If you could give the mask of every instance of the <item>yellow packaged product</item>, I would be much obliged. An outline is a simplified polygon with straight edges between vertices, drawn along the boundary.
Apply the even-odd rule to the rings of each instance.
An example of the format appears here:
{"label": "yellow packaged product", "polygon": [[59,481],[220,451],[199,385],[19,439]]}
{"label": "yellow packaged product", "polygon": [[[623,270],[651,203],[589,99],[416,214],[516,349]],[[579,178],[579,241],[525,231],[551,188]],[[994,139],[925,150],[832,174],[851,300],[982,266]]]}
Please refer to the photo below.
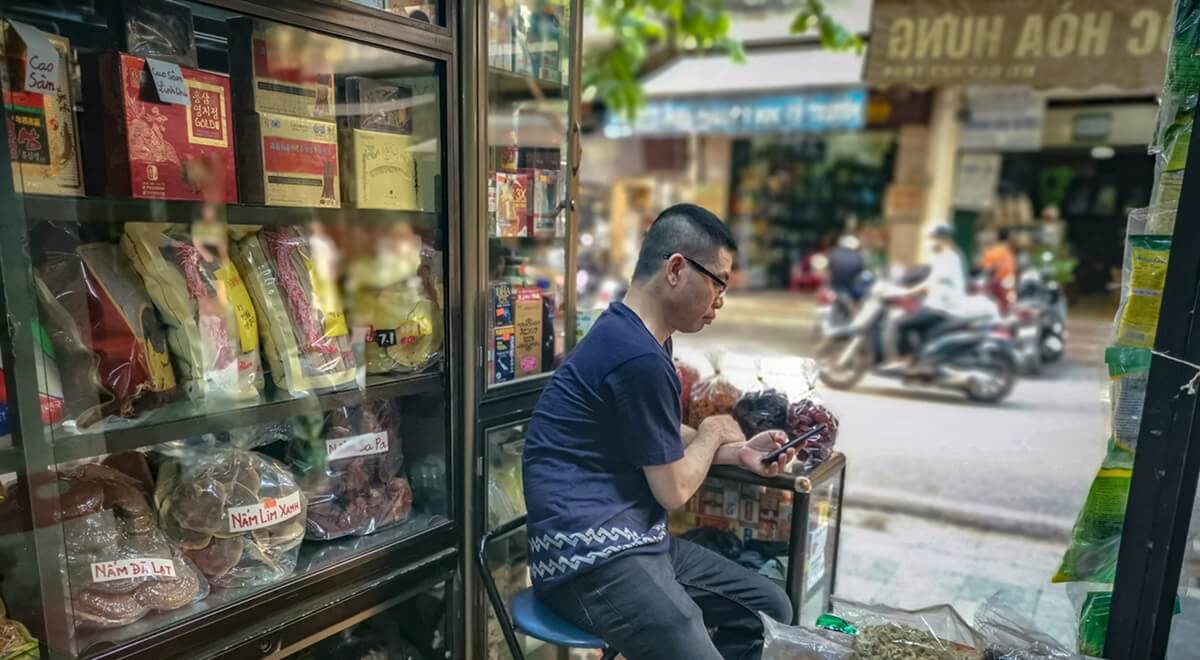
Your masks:
{"label": "yellow packaged product", "polygon": [[1118,324],[1116,341],[1117,345],[1148,348],[1153,347],[1166,276],[1171,243],[1170,236],[1154,235],[1135,235],[1129,237],[1129,250],[1130,270],[1124,298],[1118,317]]}

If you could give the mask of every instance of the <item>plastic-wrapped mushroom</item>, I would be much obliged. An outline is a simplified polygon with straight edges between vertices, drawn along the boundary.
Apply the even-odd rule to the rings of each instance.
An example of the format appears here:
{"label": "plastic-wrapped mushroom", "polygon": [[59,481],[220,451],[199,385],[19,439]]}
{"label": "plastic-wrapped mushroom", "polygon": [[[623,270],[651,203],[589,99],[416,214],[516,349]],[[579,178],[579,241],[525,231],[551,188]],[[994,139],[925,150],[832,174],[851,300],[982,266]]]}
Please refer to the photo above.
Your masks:
{"label": "plastic-wrapped mushroom", "polygon": [[187,555],[208,578],[212,582],[219,585],[221,580],[240,562],[243,553],[245,544],[242,536],[236,536],[231,538],[212,538],[209,544],[203,548],[187,551]]}
{"label": "plastic-wrapped mushroom", "polygon": [[149,613],[149,608],[138,602],[136,598],[130,594],[112,594],[89,589],[81,592],[72,599],[73,610],[77,623],[82,626],[114,627],[131,624]]}

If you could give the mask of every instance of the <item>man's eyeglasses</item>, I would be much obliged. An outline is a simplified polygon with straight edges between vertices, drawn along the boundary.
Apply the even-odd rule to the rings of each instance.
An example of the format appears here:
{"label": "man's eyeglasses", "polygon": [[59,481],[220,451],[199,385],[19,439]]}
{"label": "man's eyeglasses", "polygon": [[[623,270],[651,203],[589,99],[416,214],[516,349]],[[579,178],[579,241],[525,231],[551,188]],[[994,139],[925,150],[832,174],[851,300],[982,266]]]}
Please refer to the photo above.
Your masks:
{"label": "man's eyeglasses", "polygon": [[[693,268],[711,280],[717,287],[719,295],[723,294],[727,288],[728,283],[695,260],[685,255],[679,255]],[[669,259],[672,254],[663,255],[663,260]]]}

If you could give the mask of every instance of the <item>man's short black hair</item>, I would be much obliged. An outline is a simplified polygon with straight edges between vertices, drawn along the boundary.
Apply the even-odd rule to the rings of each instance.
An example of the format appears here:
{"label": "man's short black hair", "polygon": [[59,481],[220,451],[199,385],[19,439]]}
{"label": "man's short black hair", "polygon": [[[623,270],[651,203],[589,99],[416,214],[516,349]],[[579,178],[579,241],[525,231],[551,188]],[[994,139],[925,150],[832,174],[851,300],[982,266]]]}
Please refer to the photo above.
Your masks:
{"label": "man's short black hair", "polygon": [[1011,237],[1011,231],[1007,228],[1002,228],[998,230],[997,238],[1001,242],[1008,242]]}
{"label": "man's short black hair", "polygon": [[710,263],[715,261],[721,248],[736,252],[737,245],[727,226],[714,214],[698,205],[685,203],[672,206],[662,211],[653,223],[643,240],[633,276],[635,282],[642,281],[656,273],[666,255],[680,253],[698,261]]}

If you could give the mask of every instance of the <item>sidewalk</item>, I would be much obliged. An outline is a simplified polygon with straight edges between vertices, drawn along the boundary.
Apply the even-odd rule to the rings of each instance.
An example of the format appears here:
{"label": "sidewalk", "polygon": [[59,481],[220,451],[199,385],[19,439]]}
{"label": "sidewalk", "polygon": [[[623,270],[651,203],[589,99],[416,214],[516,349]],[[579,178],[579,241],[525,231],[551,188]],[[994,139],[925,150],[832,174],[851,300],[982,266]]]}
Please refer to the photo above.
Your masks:
{"label": "sidewalk", "polygon": [[1075,636],[1075,616],[1063,585],[1054,585],[1049,582],[1061,559],[1065,543],[1039,541],[1020,536],[970,530],[899,514],[882,514],[847,508],[843,514],[836,592],[839,596],[865,602],[878,602],[911,609],[949,602],[970,623],[978,606],[998,591],[1004,592],[1006,600],[1066,647],[1073,648]]}

